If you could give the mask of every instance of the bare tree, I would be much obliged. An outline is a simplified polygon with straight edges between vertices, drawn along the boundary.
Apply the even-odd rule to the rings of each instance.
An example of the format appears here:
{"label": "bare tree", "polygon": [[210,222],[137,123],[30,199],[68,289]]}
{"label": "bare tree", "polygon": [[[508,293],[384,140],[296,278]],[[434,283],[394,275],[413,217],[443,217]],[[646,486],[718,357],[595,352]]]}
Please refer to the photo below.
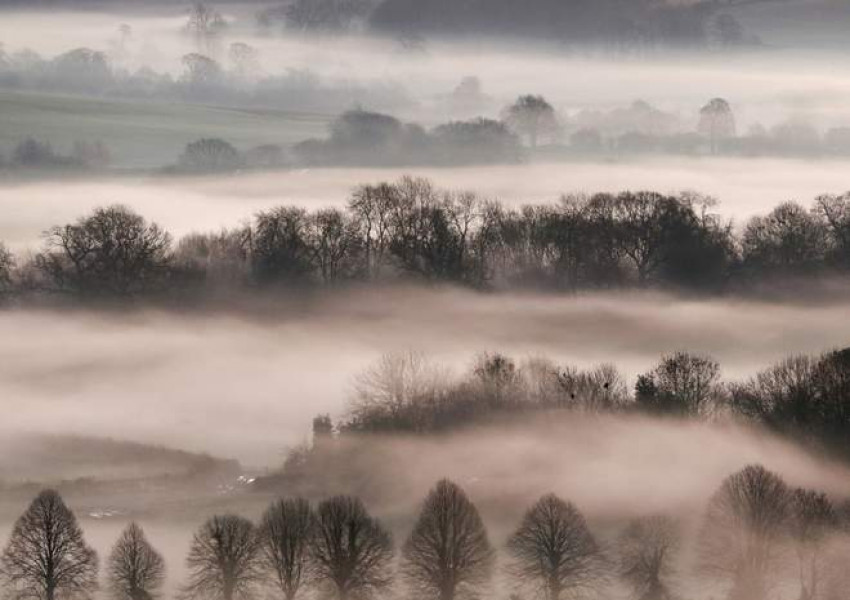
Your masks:
{"label": "bare tree", "polygon": [[218,138],[204,138],[188,144],[179,159],[178,165],[181,170],[189,172],[211,173],[232,171],[238,169],[243,163],[239,151],[228,142]]}
{"label": "bare tree", "polygon": [[317,509],[317,529],[312,551],[318,582],[339,600],[364,600],[385,589],[391,582],[389,568],[393,553],[391,535],[377,520],[369,515],[359,498],[348,496],[336,496],[321,502]]}
{"label": "bare tree", "polygon": [[307,218],[305,237],[314,263],[324,283],[333,284],[353,272],[357,265],[354,260],[359,240],[355,227],[343,211],[333,208],[319,210]]}
{"label": "bare tree", "polygon": [[431,424],[426,409],[438,406],[443,395],[448,374],[442,369],[428,361],[422,354],[415,352],[385,354],[378,363],[357,377],[348,423],[348,428],[361,430],[392,429],[406,429],[421,431]]}
{"label": "bare tree", "polygon": [[171,239],[158,225],[150,223],[127,207],[119,205],[96,209],[91,216],[80,219],[76,223],[50,229],[46,235],[46,251],[37,257],[37,265],[50,278],[57,289],[90,295],[116,295],[123,296],[149,291],[159,284],[167,272]]}
{"label": "bare tree", "polygon": [[260,73],[259,51],[255,47],[243,42],[235,42],[229,45],[228,53],[228,57],[233,68],[233,72],[240,81],[247,82],[254,81]]}
{"label": "bare tree", "polygon": [[16,521],[9,542],[0,558],[0,574],[9,598],[16,600],[87,600],[92,598],[97,586],[97,556],[94,550],[85,543],[82,532],[72,511],[67,507],[58,493],[52,490],[43,490],[32,502],[24,514]]}
{"label": "bare tree", "polygon": [[604,579],[604,563],[599,546],[590,531],[584,518],[575,506],[551,493],[539,499],[526,513],[517,531],[508,540],[508,550],[512,558],[510,571],[520,585],[530,587],[539,593],[547,600],[559,600],[565,592],[580,592],[595,589]]}
{"label": "bare tree", "polygon": [[12,273],[16,263],[15,258],[2,242],[0,242],[0,297],[12,287]]}
{"label": "bare tree", "polygon": [[266,569],[271,573],[274,584],[282,593],[286,600],[294,600],[301,589],[311,581],[313,573],[310,551],[310,546],[314,532],[315,518],[309,503],[300,498],[278,500],[271,505],[263,515],[260,527],[260,536],[261,552]]}
{"label": "bare tree", "polygon": [[444,478],[431,491],[425,501],[416,524],[402,551],[403,560],[402,571],[416,597],[431,600],[453,600],[457,598],[476,598],[480,588],[491,579],[494,559],[494,552],[477,509],[460,487]]}
{"label": "bare tree", "polygon": [[114,600],[153,600],[159,596],[165,575],[165,564],[163,558],[148,542],[141,527],[134,522],[127,526],[114,546],[108,560],[108,578],[111,595]]}
{"label": "bare tree", "polygon": [[218,37],[228,25],[222,16],[218,11],[202,2],[194,2],[189,9],[188,19],[185,26],[185,31],[194,38],[197,48],[202,51],[207,52],[211,51]]}
{"label": "bare tree", "polygon": [[641,407],[654,412],[669,413],[687,416],[697,416],[706,414],[712,408],[712,403],[720,392],[719,384],[720,374],[719,364],[711,357],[680,352],[664,356],[654,370],[640,377],[637,386],[636,400]]}
{"label": "bare tree", "polygon": [[798,488],[791,493],[792,516],[791,521],[791,533],[799,561],[801,593],[800,600],[812,600],[818,597],[818,585],[822,574],[824,555],[824,548],[829,536],[838,528],[838,517],[832,504],[825,494],[811,490]]}
{"label": "bare tree", "polygon": [[527,135],[531,148],[536,148],[541,135],[555,135],[559,128],[558,120],[552,106],[541,96],[527,95],[518,98],[516,102],[505,110],[505,122],[520,135]]}
{"label": "bare tree", "polygon": [[208,600],[248,600],[253,598],[256,588],[262,579],[258,538],[253,524],[245,518],[234,515],[217,515],[208,520],[194,536],[187,560],[190,578],[184,590],[186,598]]}
{"label": "bare tree", "polygon": [[200,53],[190,53],[182,56],[182,62],[184,69],[180,79],[187,84],[193,89],[200,90],[213,86],[221,82],[223,77],[223,70],[217,61],[210,57]]}
{"label": "bare tree", "polygon": [[397,203],[397,194],[394,186],[384,183],[376,186],[365,185],[357,188],[353,193],[348,205],[348,209],[359,229],[365,254],[367,274],[371,278],[379,278],[385,265],[386,257],[389,253],[389,248],[392,235],[391,216],[392,207]]}
{"label": "bare tree", "polygon": [[767,595],[770,576],[776,567],[780,554],[780,541],[785,532],[790,509],[790,493],[782,478],[759,465],[751,465],[727,478],[710,501],[700,537],[700,566],[704,573],[731,581],[730,600],[763,600]]}
{"label": "bare tree", "polygon": [[252,228],[251,249],[252,269],[257,280],[262,283],[295,282],[304,282],[310,278],[314,270],[312,253],[307,237],[309,221],[307,212],[303,209],[292,207],[277,207],[257,214]]}
{"label": "bare tree", "polygon": [[714,98],[700,109],[698,131],[709,138],[711,152],[716,154],[722,141],[736,136],[736,127],[734,115],[730,104],[724,98]]}
{"label": "bare tree", "polygon": [[830,245],[830,231],[826,222],[816,214],[813,214],[800,205],[792,202],[786,202],[776,207],[768,215],[752,217],[747,224],[741,239],[741,243],[744,265],[761,274],[782,274],[809,273],[823,264]]}
{"label": "bare tree", "polygon": [[654,516],[634,520],[627,527],[620,538],[618,547],[620,572],[622,577],[634,587],[634,597],[638,600],[670,600],[675,597],[670,591],[669,580],[673,571],[672,563],[680,545],[680,534],[677,523],[668,517]]}

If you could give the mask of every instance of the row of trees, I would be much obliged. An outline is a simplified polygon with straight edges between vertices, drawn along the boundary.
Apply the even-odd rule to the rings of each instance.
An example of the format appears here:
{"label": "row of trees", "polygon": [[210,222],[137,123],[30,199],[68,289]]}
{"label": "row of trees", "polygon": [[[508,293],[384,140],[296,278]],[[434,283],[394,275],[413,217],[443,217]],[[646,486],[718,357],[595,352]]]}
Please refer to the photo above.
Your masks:
{"label": "row of trees", "polygon": [[56,150],[50,142],[43,141],[32,138],[26,138],[15,144],[9,157],[0,156],[0,168],[6,167],[17,169],[23,168],[54,169],[101,169],[107,166],[111,160],[111,155],[105,144],[100,141],[75,140],[68,154]]}
{"label": "row of trees", "polygon": [[550,0],[532,0],[520,6],[507,0],[475,0],[459,5],[449,0],[436,0],[424,6],[413,0],[384,0],[375,10],[370,19],[372,27],[378,31],[409,35],[462,36],[476,35],[522,37],[553,40],[572,47],[588,46],[626,53],[646,53],[660,48],[679,47],[700,48],[710,46],[727,48],[758,43],[730,13],[721,9],[735,3],[705,1],[670,5],[638,0],[624,4],[615,0],[600,0],[591,4]]}
{"label": "row of trees", "polygon": [[389,282],[403,280],[453,283],[487,289],[528,288],[567,290],[642,287],[715,291],[748,288],[760,282],[829,275],[844,276],[850,266],[850,195],[820,196],[809,210],[796,203],[784,203],[766,215],[752,218],[739,235],[711,209],[713,200],[693,193],[666,195],[650,192],[564,196],[556,205],[528,205],[515,210],[472,193],[438,190],[428,180],[406,177],[397,182],[361,186],[353,191],[346,209],[324,209],[313,212],[287,205],[259,212],[249,226],[208,234],[191,234],[175,245],[167,232],[120,204],[95,210],[93,214],[46,232],[43,251],[16,268],[6,261],[2,276],[13,289],[57,291],[82,296],[123,296],[210,290],[217,288],[331,286],[354,282]]}
{"label": "row of trees", "polygon": [[325,139],[309,139],[294,146],[295,162],[310,166],[337,166],[341,165],[370,166],[500,164],[518,163],[524,155],[519,139],[504,122],[484,118],[449,122],[428,130],[417,124],[403,123],[392,116],[360,110],[352,110],[344,113],[331,124],[329,137]]}
{"label": "row of trees", "polygon": [[235,41],[215,50],[223,41],[212,21],[203,24],[203,13],[198,14],[198,24],[186,28],[197,42],[198,50],[173,57],[183,70],[176,74],[155,70],[148,66],[130,68],[131,61],[126,60],[131,48],[141,55],[151,50],[124,25],[119,32],[118,40],[109,51],[88,47],[78,47],[52,57],[44,56],[30,49],[9,50],[0,44],[0,84],[3,88],[83,94],[88,96],[183,101],[308,111],[312,114],[337,114],[355,105],[365,105],[381,110],[397,110],[410,105],[411,101],[404,89],[396,83],[343,80],[321,76],[307,68],[290,70],[283,73],[268,73],[262,69],[262,56],[258,48],[245,42]]}
{"label": "row of trees", "polygon": [[[273,501],[256,525],[244,517],[231,514],[211,516],[195,533],[187,556],[188,580],[182,587],[182,597],[191,599],[250,600],[265,591],[285,600],[296,600],[312,590],[336,600],[367,600],[386,591],[393,583],[394,550],[391,532],[355,496],[337,496],[321,501],[315,509],[302,497]],[[728,585],[731,600],[761,600],[767,597],[778,568],[791,552],[799,565],[800,599],[839,598],[847,579],[825,571],[833,559],[847,560],[847,549],[833,543],[847,534],[847,519],[822,492],[790,487],[776,474],[754,464],[727,478],[709,502],[703,526],[696,539],[699,571]],[[681,524],[668,516],[649,516],[631,521],[609,549],[597,540],[577,506],[550,493],[533,503],[508,539],[506,572],[520,592],[548,600],[585,596],[612,583],[617,575],[632,588],[634,599],[665,600],[678,596],[678,569],[684,544]],[[401,550],[399,573],[405,587],[415,597],[430,600],[469,600],[487,591],[495,573],[497,554],[476,506],[459,486],[444,478],[429,492]],[[97,589],[98,560],[95,551],[87,545],[75,517],[55,490],[42,491],[18,520],[0,560],[0,574],[9,597],[33,600],[86,599]],[[165,577],[165,562],[135,522],[123,531],[107,559],[108,589],[113,600],[150,600],[160,596]]]}
{"label": "row of trees", "polygon": [[[699,419],[742,418],[806,443],[811,447],[850,455],[850,412],[846,406],[850,391],[850,348],[815,357],[797,356],[781,361],[745,381],[723,382],[718,362],[709,356],[684,352],[666,355],[651,369],[638,377],[631,391],[627,378],[614,366],[607,364],[584,370],[538,358],[519,363],[502,354],[483,354],[470,371],[455,379],[417,353],[387,355],[358,377],[347,414],[338,426],[341,433],[376,432],[422,433],[446,430],[486,420],[500,414],[559,409],[596,413],[642,413],[656,416]],[[327,416],[317,421],[317,437],[332,430]]]}

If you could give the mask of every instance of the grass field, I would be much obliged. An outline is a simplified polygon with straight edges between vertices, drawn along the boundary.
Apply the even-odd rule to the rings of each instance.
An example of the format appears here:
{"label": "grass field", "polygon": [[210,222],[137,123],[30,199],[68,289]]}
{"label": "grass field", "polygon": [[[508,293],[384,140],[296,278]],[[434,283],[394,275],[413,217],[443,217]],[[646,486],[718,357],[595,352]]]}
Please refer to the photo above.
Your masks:
{"label": "grass field", "polygon": [[0,90],[0,153],[7,155],[18,141],[28,136],[51,142],[59,151],[67,151],[75,140],[100,140],[107,144],[113,156],[114,166],[124,168],[145,168],[160,167],[173,162],[187,143],[203,137],[218,137],[226,139],[242,150],[260,144],[277,144],[286,146],[323,133],[331,115],[258,109],[237,109],[167,102],[150,102],[91,98],[43,93]]}

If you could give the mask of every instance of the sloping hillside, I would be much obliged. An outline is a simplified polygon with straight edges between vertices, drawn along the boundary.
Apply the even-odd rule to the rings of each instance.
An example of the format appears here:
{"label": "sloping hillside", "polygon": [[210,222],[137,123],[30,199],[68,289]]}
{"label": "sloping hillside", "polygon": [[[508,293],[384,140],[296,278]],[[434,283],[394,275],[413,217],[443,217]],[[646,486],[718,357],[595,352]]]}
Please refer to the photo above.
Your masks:
{"label": "sloping hillside", "polygon": [[67,151],[75,140],[103,141],[109,149],[116,167],[133,168],[157,168],[174,161],[187,143],[203,137],[222,137],[241,149],[264,144],[275,144],[286,146],[323,133],[330,116],[315,114],[273,110],[225,108],[165,102],[150,102],[87,98],[75,96],[0,90],[0,153],[7,154],[23,138],[32,137],[53,143],[59,150]]}

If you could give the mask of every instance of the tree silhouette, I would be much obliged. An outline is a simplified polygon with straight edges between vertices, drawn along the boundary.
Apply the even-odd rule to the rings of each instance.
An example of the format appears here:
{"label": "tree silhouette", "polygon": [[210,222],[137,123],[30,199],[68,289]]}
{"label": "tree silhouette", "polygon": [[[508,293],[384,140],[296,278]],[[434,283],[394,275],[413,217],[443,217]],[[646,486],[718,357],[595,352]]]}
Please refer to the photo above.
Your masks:
{"label": "tree silhouette", "polygon": [[12,273],[16,263],[15,258],[2,242],[0,242],[0,298],[2,298],[2,294],[10,290],[12,286]]}
{"label": "tree silhouette", "polygon": [[719,149],[721,141],[736,136],[736,130],[735,119],[730,104],[724,98],[714,98],[700,109],[698,131],[709,139],[711,152],[715,155]]}
{"label": "tree silhouette", "polygon": [[710,409],[719,391],[720,368],[718,363],[710,357],[681,352],[670,355],[664,356],[654,370],[640,377],[636,389],[636,401],[640,407],[651,412],[689,416],[705,415]]}
{"label": "tree silhouette", "polygon": [[559,125],[554,109],[542,96],[525,95],[518,98],[516,102],[505,110],[504,118],[508,125],[518,133],[527,136],[531,147],[536,148],[541,135],[552,135],[557,132]]}
{"label": "tree silhouette", "polygon": [[197,47],[200,51],[207,52],[212,51],[218,37],[223,31],[227,27],[227,23],[219,12],[213,8],[202,2],[194,2],[190,8],[188,17],[185,27],[185,31],[193,37]]}
{"label": "tree silhouette", "polygon": [[311,560],[310,549],[315,529],[315,517],[308,502],[301,498],[277,500],[267,509],[262,518],[259,530],[262,557],[266,568],[270,573],[275,587],[281,591],[285,600],[294,600],[302,588],[311,581],[314,571]]}
{"label": "tree silhouette", "polygon": [[676,523],[667,517],[655,516],[633,520],[622,534],[618,543],[619,564],[622,577],[633,586],[635,600],[670,600],[675,597],[670,590],[668,581],[672,574],[672,563],[680,546],[679,532]]}
{"label": "tree silhouette", "polygon": [[838,527],[838,514],[825,494],[808,489],[798,488],[791,493],[791,532],[798,558],[800,570],[800,600],[812,600],[819,597],[819,583],[823,574],[824,547],[828,538]]}
{"label": "tree silhouette", "polygon": [[445,478],[437,483],[427,496],[417,521],[402,551],[402,571],[411,590],[417,598],[436,600],[453,600],[457,598],[475,598],[491,577],[494,558],[494,553],[483,524],[477,510],[460,487]]}
{"label": "tree silhouette", "polygon": [[153,600],[158,597],[165,577],[165,564],[163,558],[148,542],[141,527],[134,523],[129,523],[114,546],[108,559],[107,572],[111,595],[114,600]]}
{"label": "tree silhouette", "polygon": [[539,499],[526,513],[519,527],[508,540],[508,550],[512,559],[510,571],[520,585],[529,587],[541,593],[545,600],[559,600],[565,592],[580,592],[595,588],[604,579],[604,565],[599,546],[588,528],[584,518],[573,504],[566,502],[552,493]]}
{"label": "tree silhouette", "polygon": [[37,257],[37,264],[57,289],[85,295],[126,296],[153,290],[161,284],[167,272],[171,237],[157,225],[149,223],[129,208],[120,205],[96,209],[91,216],[80,219],[76,223],[54,228],[47,233],[46,251]]}
{"label": "tree silhouette", "polygon": [[194,536],[187,560],[190,577],[184,591],[185,597],[197,600],[249,600],[254,597],[255,591],[263,576],[260,563],[259,540],[254,527],[248,519],[234,515],[217,515],[205,522]]}
{"label": "tree silhouette", "polygon": [[97,586],[97,557],[95,551],[86,544],[76,518],[56,491],[46,489],[37,495],[23,515],[16,521],[9,542],[0,558],[0,574],[9,597],[18,600],[87,600],[92,598]]}
{"label": "tree silhouette", "polygon": [[786,531],[791,505],[791,495],[784,481],[777,475],[758,465],[751,465],[727,478],[710,501],[700,537],[700,566],[705,573],[731,581],[730,600],[763,600],[767,595],[770,576],[776,567],[779,554],[779,541]]}
{"label": "tree silhouette", "polygon": [[391,536],[378,521],[369,515],[359,498],[348,496],[336,496],[319,503],[317,510],[317,526],[312,552],[319,584],[339,600],[363,600],[386,588],[391,583],[389,568],[393,553]]}
{"label": "tree silhouette", "polygon": [[232,145],[225,141],[217,138],[204,138],[188,144],[179,159],[178,164],[181,170],[192,172],[207,173],[226,172],[238,169],[242,164],[242,159],[238,151]]}

